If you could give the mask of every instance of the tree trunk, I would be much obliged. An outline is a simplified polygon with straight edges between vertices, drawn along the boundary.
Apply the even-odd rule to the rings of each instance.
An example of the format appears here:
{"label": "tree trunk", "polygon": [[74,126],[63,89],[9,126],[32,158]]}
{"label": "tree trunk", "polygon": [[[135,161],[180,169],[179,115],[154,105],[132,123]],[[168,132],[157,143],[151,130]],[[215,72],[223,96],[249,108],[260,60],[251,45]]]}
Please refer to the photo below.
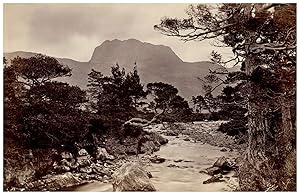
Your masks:
{"label": "tree trunk", "polygon": [[[268,120],[269,100],[265,96],[265,90],[259,85],[261,84],[249,79],[248,84],[248,146],[246,151],[244,160],[243,164],[240,168],[240,175],[239,177],[241,190],[246,191],[251,191],[255,190],[264,191],[268,189],[271,185],[269,180],[271,172],[270,171],[268,153],[273,150],[272,142],[270,142],[272,134],[270,131],[269,118]],[[255,56],[249,53],[245,61],[246,73],[250,78],[254,69],[259,65],[255,60]],[[248,42],[251,43],[251,35],[250,33]]]}
{"label": "tree trunk", "polygon": [[284,95],[281,99],[280,103],[281,103],[282,123],[281,127],[281,131],[278,137],[277,144],[280,155],[280,160],[279,158],[280,163],[278,177],[278,182],[279,190],[292,191],[296,191],[296,129],[293,125],[291,110],[293,106],[293,102],[292,97],[289,98]]}

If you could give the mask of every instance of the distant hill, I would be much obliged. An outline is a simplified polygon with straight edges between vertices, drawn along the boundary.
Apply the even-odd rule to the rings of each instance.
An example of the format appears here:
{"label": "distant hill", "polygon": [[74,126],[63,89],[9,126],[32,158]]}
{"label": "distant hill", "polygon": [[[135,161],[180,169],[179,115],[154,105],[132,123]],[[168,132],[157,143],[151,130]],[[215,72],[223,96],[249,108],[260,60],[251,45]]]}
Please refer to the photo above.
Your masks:
{"label": "distant hill", "polygon": [[[159,81],[169,83],[178,88],[181,95],[187,99],[191,99],[191,95],[196,95],[203,94],[201,83],[197,78],[198,77],[202,78],[209,73],[209,69],[213,70],[220,67],[217,65],[208,61],[194,62],[184,62],[174,53],[170,47],[159,45],[155,45],[148,43],[144,43],[140,41],[133,39],[122,41],[116,39],[111,41],[104,41],[100,46],[96,47],[91,58],[88,62],[81,62],[65,58],[55,58],[61,63],[69,66],[72,70],[72,76],[69,78],[64,78],[64,80],[72,85],[76,85],[84,89],[87,88],[88,74],[92,68],[101,72],[104,74],[110,74],[111,66],[118,64],[126,69],[127,72],[131,71],[136,63],[141,80],[144,84],[151,82],[155,82]],[[15,52],[9,53],[4,53],[4,57],[8,59],[12,59],[17,56],[25,58],[33,56],[38,53],[19,51]]]}

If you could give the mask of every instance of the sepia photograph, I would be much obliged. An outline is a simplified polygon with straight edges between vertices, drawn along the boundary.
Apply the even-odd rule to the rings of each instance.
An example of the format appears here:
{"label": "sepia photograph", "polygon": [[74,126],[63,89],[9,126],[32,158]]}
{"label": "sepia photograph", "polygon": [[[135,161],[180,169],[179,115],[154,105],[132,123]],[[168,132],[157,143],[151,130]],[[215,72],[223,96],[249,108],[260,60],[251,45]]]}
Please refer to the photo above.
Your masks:
{"label": "sepia photograph", "polygon": [[12,3],[7,1],[2,4],[3,10],[3,105],[3,156],[3,192],[10,192],[176,192],[268,192],[297,191],[296,96],[296,33],[297,3],[253,3],[249,2],[221,3],[77,3],[73,2],[67,3]]}

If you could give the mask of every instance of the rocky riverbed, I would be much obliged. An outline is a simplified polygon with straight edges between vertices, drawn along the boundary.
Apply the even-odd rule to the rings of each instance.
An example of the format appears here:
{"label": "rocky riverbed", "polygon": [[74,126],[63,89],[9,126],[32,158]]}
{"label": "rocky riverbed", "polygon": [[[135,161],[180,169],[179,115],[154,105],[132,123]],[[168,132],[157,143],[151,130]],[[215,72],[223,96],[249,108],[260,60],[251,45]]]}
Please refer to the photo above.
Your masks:
{"label": "rocky riverbed", "polygon": [[[233,169],[239,156],[239,151],[244,147],[231,137],[215,130],[223,121],[218,122],[177,123],[172,125],[164,124],[160,124],[148,126],[144,131],[157,132],[163,135],[170,141],[165,146],[161,146],[160,150],[152,154],[143,154],[129,157],[125,160],[133,162],[138,161],[146,165],[146,169],[151,172],[152,176],[151,180],[157,191],[232,191],[238,189],[238,182],[235,176],[235,171],[226,170],[226,166]],[[95,182],[75,187],[68,188],[68,190],[75,191],[113,191],[112,185],[109,180],[109,183]]]}
{"label": "rocky riverbed", "polygon": [[[235,160],[239,158],[239,151],[243,150],[245,146],[238,141],[216,130],[223,121],[215,121],[213,122],[173,123],[156,124],[146,127],[139,139],[130,137],[123,140],[126,143],[134,143],[127,146],[123,144],[121,148],[107,140],[108,146],[113,146],[118,148],[109,147],[111,151],[99,146],[97,149],[96,156],[92,157],[85,149],[80,149],[76,155],[68,152],[63,152],[59,154],[61,159],[52,165],[54,171],[34,181],[26,182],[25,180],[21,182],[17,182],[17,186],[8,191],[112,191],[112,177],[114,173],[118,174],[121,166],[128,162],[135,162],[142,163],[147,170],[150,171],[152,177],[149,181],[153,184],[150,189],[154,188],[158,191],[230,191],[238,189],[238,183],[233,170],[237,164]],[[34,175],[30,168],[27,168],[28,175]],[[117,155],[116,151],[121,151],[121,155]]]}

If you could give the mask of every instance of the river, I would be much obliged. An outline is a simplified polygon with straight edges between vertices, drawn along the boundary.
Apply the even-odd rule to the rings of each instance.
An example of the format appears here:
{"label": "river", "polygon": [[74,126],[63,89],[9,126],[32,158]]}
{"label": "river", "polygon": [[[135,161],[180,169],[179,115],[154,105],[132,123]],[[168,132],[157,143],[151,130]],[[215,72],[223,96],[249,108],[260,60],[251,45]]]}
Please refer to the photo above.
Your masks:
{"label": "river", "polygon": [[[153,177],[151,180],[158,192],[159,191],[164,192],[203,191],[212,191],[217,192],[228,191],[232,191],[233,187],[237,187],[238,183],[237,178],[232,177],[233,173],[229,173],[223,178],[226,182],[219,182],[207,184],[203,184],[203,181],[207,180],[211,176],[198,172],[211,166],[220,157],[225,156],[230,158],[234,157],[238,157],[238,152],[234,151],[220,152],[221,148],[219,147],[213,146],[199,142],[184,141],[185,135],[178,136],[164,136],[169,139],[169,143],[161,147],[159,151],[152,154],[166,159],[164,163],[156,164],[152,163],[147,169],[152,173]],[[72,189],[72,191],[112,191],[112,183],[107,183],[96,182],[74,187]]]}

